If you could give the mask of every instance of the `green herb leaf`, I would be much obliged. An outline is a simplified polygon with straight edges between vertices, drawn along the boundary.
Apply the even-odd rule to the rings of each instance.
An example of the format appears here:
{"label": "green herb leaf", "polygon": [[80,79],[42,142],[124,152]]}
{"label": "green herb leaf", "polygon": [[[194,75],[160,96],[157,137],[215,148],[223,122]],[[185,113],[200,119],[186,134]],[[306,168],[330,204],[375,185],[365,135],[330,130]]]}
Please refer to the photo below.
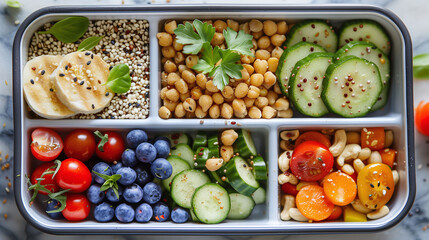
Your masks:
{"label": "green herb leaf", "polygon": [[89,19],[85,17],[81,16],[72,16],[74,17],[69,17],[62,20],[54,24],[49,30],[45,31],[38,32],[38,34],[51,34],[55,36],[58,40],[64,43],[70,43],[75,42],[83,36],[87,30],[89,25]]}
{"label": "green herb leaf", "polygon": [[254,56],[250,49],[254,47],[252,42],[253,36],[249,34],[247,34],[242,30],[241,29],[238,33],[228,27],[227,29],[223,31],[224,36],[226,44],[229,50],[235,51],[241,54],[250,56]]}
{"label": "green herb leaf", "polygon": [[107,144],[108,140],[108,134],[102,135],[102,133],[98,130],[97,129],[94,133],[95,135],[101,139],[100,144],[99,142],[98,149],[102,152],[104,152],[104,149],[103,148],[106,142]]}
{"label": "green herb leaf", "polygon": [[77,52],[87,51],[91,51],[94,47],[98,45],[102,38],[103,40],[104,36],[92,36],[94,37],[90,37],[84,40],[79,44]]}
{"label": "green herb leaf", "polygon": [[413,59],[413,74],[415,78],[421,78],[419,79],[429,78],[429,54],[422,54],[415,56]]}
{"label": "green herb leaf", "polygon": [[53,213],[60,212],[64,210],[66,206],[66,203],[67,197],[63,195],[65,193],[71,190],[72,189],[68,189],[55,193],[51,193],[47,195],[52,199],[57,200],[60,204],[61,205],[58,209],[49,211],[45,211],[48,213]]}
{"label": "green herb leaf", "polygon": [[220,50],[220,54],[222,59],[221,63],[217,66],[210,72],[209,76],[213,77],[213,83],[218,89],[222,91],[226,85],[228,85],[230,78],[234,78],[239,79],[242,77],[241,71],[244,67],[240,64],[235,63],[240,60],[240,55],[230,50]]}
{"label": "green herb leaf", "polygon": [[105,174],[99,173],[93,170],[92,172],[98,176],[106,180],[100,188],[100,191],[105,191],[109,189],[110,188],[112,188],[115,193],[115,194],[119,200],[118,186],[117,182],[122,176],[119,174],[115,174],[110,176]]}
{"label": "green herb leaf", "polygon": [[124,64],[121,64],[114,66],[111,70],[106,83],[105,83],[113,93],[125,93],[130,89],[131,85],[131,80],[129,71],[130,71],[128,65]]}
{"label": "green herb leaf", "polygon": [[192,69],[196,70],[203,73],[204,74],[211,72],[215,66],[217,62],[221,59],[220,52],[220,48],[216,46],[213,50],[210,43],[206,41],[203,45],[202,59],[199,60],[197,64],[192,67]]}
{"label": "green herb leaf", "polygon": [[52,174],[52,178],[53,180],[55,176],[58,172],[61,166],[61,161],[59,160],[55,160],[54,163],[55,163],[54,170],[55,168],[53,175]]}
{"label": "green herb leaf", "polygon": [[[181,24],[174,30],[176,37],[177,42],[185,45],[183,49],[183,53],[188,54],[198,54],[202,47],[204,43],[211,41],[213,37],[215,32],[215,28],[211,25],[206,23],[201,22],[201,21],[197,19],[193,21],[193,25],[186,21],[185,25]],[[194,26],[196,31],[194,31]]]}
{"label": "green herb leaf", "polygon": [[20,8],[22,5],[19,1],[15,0],[7,0],[5,1],[7,5],[8,6],[12,8]]}

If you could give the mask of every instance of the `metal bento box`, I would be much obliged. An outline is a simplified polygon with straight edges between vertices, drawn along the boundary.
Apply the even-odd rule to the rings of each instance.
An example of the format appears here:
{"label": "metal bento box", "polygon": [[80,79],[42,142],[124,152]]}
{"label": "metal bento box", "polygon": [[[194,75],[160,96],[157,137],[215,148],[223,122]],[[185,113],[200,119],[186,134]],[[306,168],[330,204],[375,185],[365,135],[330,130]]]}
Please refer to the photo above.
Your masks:
{"label": "metal bento box", "polygon": [[[13,83],[15,150],[15,172],[14,187],[17,206],[25,219],[36,227],[47,232],[59,234],[206,234],[214,235],[241,234],[302,234],[332,232],[364,232],[384,230],[395,225],[404,218],[412,205],[416,189],[415,179],[412,80],[412,48],[409,33],[400,19],[388,10],[372,6],[350,5],[265,5],[261,6],[235,5],[202,5],[198,6],[178,5],[168,5],[162,6],[149,5],[145,6],[70,6],[50,7],[39,10],[29,16],[21,25],[15,37],[13,49]],[[304,19],[327,19],[335,26],[346,20],[355,19],[371,19],[381,24],[391,37],[391,77],[392,84],[389,101],[385,108],[362,118],[349,119],[332,116],[320,118],[307,118],[302,116],[286,119],[257,120],[253,119],[203,119],[175,119],[163,120],[158,115],[158,109],[161,105],[160,96],[161,55],[156,36],[164,22],[169,19],[230,19],[238,20],[261,19],[298,21]],[[173,131],[192,133],[202,129],[213,130],[228,128],[247,128],[252,130],[256,147],[267,160],[269,174],[266,185],[267,195],[266,203],[255,208],[251,216],[245,220],[228,220],[218,224],[206,225],[189,222],[181,224],[151,222],[147,224],[135,223],[124,224],[115,222],[99,223],[92,219],[81,222],[54,221],[46,216],[38,205],[28,206],[31,195],[27,189],[27,182],[25,178],[35,167],[35,162],[30,160],[31,153],[29,148],[31,131],[38,127],[47,127],[57,130],[62,136],[73,128],[102,129],[112,129],[121,132],[135,128],[147,129],[151,132],[162,133]],[[146,119],[95,119],[85,120],[79,119],[49,120],[33,118],[29,116],[23,94],[21,80],[23,68],[27,60],[27,54],[31,37],[36,30],[45,23],[73,15],[86,16],[91,20],[106,19],[146,19],[149,23],[150,88],[149,95],[150,103],[149,114]],[[396,138],[394,146],[398,151],[398,169],[401,180],[393,197],[389,203],[390,211],[388,215],[380,219],[363,223],[341,222],[305,223],[280,220],[279,186],[277,182],[278,169],[277,160],[279,153],[279,134],[281,130],[292,129],[313,130],[342,128],[351,130],[376,126],[392,129]],[[232,125],[232,121],[239,123]]]}

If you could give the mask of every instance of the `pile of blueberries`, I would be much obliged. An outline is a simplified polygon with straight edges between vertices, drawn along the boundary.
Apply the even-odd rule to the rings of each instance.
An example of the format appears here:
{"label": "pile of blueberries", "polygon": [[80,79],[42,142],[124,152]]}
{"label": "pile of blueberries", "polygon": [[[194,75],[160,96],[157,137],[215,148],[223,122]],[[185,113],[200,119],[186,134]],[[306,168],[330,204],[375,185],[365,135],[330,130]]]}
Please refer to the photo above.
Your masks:
{"label": "pile of blueberries", "polygon": [[173,168],[170,162],[165,159],[169,156],[170,150],[170,143],[168,138],[164,137],[159,137],[153,140],[153,144],[148,141],[148,136],[144,130],[137,129],[129,132],[126,138],[127,148],[122,155],[122,161],[112,165],[102,162],[95,164],[92,170],[99,173],[110,176],[117,174],[121,175],[121,179],[117,180],[119,199],[111,187],[106,191],[100,191],[101,185],[106,181],[92,172],[93,183],[87,191],[88,200],[92,203],[96,205],[93,212],[95,219],[100,222],[107,222],[112,220],[115,216],[118,221],[126,223],[131,222],[134,220],[138,222],[149,222],[151,219],[160,222],[169,220],[170,216],[172,221],[178,223],[186,222],[189,218],[188,210],[178,207],[173,208],[170,215],[170,208],[165,202],[161,201],[162,195],[162,189],[159,184],[161,180],[166,179],[171,176]]}

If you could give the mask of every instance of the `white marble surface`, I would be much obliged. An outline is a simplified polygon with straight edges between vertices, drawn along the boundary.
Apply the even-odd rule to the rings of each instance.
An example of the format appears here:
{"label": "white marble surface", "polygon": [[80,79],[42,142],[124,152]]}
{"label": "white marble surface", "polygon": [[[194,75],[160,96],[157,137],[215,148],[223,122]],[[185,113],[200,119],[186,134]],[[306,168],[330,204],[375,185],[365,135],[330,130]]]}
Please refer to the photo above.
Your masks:
{"label": "white marble surface", "polygon": [[[87,0],[21,0],[23,6],[18,10],[7,8],[4,0],[0,0],[0,56],[0,114],[0,150],[4,161],[4,155],[9,154],[9,161],[13,164],[13,154],[12,97],[12,68],[11,64],[12,56],[11,50],[13,38],[17,29],[16,20],[21,21],[32,12],[40,8],[51,5],[112,4],[121,4],[122,0],[99,0],[95,1]],[[427,146],[429,138],[416,134],[417,193],[415,203],[410,214],[398,226],[383,232],[370,234],[303,236],[262,236],[222,237],[228,239],[316,239],[320,240],[347,239],[352,240],[369,239],[385,239],[394,240],[398,239],[417,240],[429,239],[429,230],[423,231],[423,227],[429,224],[429,187],[426,181],[429,177],[429,150]],[[429,33],[427,25],[429,21],[429,2],[425,0],[304,0],[288,0],[270,1],[264,0],[267,2],[289,4],[336,3],[350,3],[371,4],[381,6],[391,10],[403,20],[411,33],[414,46],[414,54],[423,53],[429,53]],[[39,232],[30,225],[20,216],[13,199],[13,192],[8,193],[4,190],[7,185],[7,178],[12,179],[13,172],[12,167],[8,170],[0,171],[0,240],[15,239],[68,239],[72,240],[83,239],[99,239],[99,236],[64,236],[60,237]],[[425,100],[429,102],[429,96],[427,92],[429,88],[429,81],[415,80],[415,101]],[[160,240],[172,238],[167,236],[111,236],[113,237],[102,237],[107,240],[114,239],[154,239]],[[215,1],[203,0],[171,0],[170,3],[232,3],[235,1],[221,0]],[[140,0],[124,0],[126,5],[154,3],[152,1]],[[196,237],[173,237],[177,239],[220,239],[221,237]],[[154,4],[164,4],[168,1],[155,0]],[[261,0],[247,0],[246,3],[257,3]],[[9,216],[7,220],[2,217],[5,213]],[[2,203],[3,199],[7,199],[6,204]]]}

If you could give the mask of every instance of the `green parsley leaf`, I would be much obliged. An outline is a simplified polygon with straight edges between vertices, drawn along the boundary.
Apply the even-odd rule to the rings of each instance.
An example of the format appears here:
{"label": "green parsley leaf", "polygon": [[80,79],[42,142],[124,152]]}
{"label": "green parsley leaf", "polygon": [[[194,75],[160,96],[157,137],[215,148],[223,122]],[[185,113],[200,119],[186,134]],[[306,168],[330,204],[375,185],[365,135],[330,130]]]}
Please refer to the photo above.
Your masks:
{"label": "green parsley leaf", "polygon": [[428,78],[429,78],[429,54],[422,54],[415,56],[413,59],[413,74],[415,78],[423,79]]}
{"label": "green parsley leaf", "polygon": [[228,85],[230,78],[234,78],[239,79],[242,77],[241,71],[244,67],[240,64],[235,63],[240,60],[240,55],[230,50],[220,50],[220,55],[222,59],[221,63],[217,66],[210,72],[209,76],[213,77],[213,83],[218,89],[222,91],[226,85]]}
{"label": "green parsley leaf", "polygon": [[[176,35],[177,42],[185,45],[183,49],[183,53],[188,54],[198,54],[202,47],[205,42],[210,42],[213,37],[215,32],[215,28],[211,25],[206,23],[201,22],[201,21],[197,19],[193,21],[193,25],[186,21],[185,25],[181,24],[173,31]],[[195,33],[194,26],[196,31]]]}
{"label": "green parsley leaf", "polygon": [[211,72],[215,66],[217,62],[221,59],[220,54],[220,48],[216,46],[213,50],[210,43],[206,41],[203,45],[202,59],[199,59],[198,63],[191,68],[193,69],[203,73],[204,74]]}
{"label": "green parsley leaf", "polygon": [[5,1],[7,5],[8,6],[12,8],[20,8],[22,5],[23,4],[16,0],[5,0]]}
{"label": "green parsley leaf", "polygon": [[235,51],[243,55],[254,56],[250,49],[254,47],[252,42],[253,36],[249,34],[247,34],[242,30],[241,29],[238,33],[228,27],[227,29],[223,31],[224,36],[226,44],[229,50]]}

